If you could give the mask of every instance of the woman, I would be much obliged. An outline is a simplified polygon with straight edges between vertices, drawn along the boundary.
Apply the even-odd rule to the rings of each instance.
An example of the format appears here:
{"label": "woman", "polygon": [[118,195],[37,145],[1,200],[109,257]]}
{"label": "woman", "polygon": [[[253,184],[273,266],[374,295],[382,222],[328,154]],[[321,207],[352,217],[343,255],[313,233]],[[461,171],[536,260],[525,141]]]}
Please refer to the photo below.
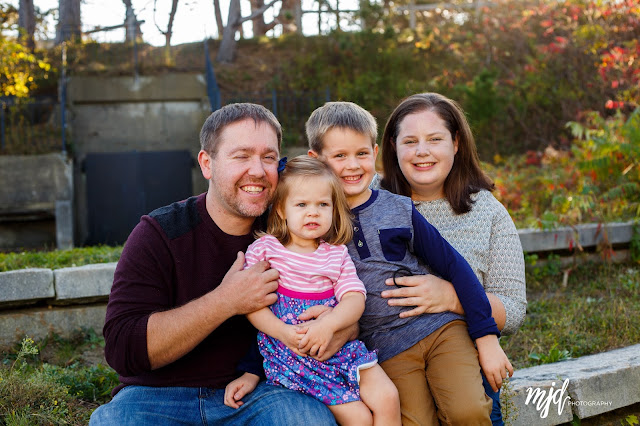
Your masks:
{"label": "woman", "polygon": [[[462,110],[454,101],[436,93],[424,93],[411,96],[402,101],[390,116],[384,131],[382,143],[382,158],[384,177],[374,184],[395,193],[412,197],[417,209],[469,263],[485,288],[497,324],[503,334],[512,334],[522,325],[526,311],[526,296],[523,252],[515,226],[506,209],[491,193],[494,185],[481,169],[475,143],[469,126]],[[391,305],[416,306],[404,315],[419,315],[423,313],[448,311],[464,313],[452,285],[432,275],[424,277],[395,278],[400,288],[383,292]],[[498,392],[494,392],[485,380],[486,392],[494,401],[491,419],[494,424],[502,424]]]}

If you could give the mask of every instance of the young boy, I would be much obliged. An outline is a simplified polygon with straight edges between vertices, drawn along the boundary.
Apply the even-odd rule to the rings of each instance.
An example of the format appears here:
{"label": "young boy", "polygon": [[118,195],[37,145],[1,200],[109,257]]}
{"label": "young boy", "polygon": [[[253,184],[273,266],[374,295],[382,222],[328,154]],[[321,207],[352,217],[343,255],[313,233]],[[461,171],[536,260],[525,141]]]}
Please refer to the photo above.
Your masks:
{"label": "young boy", "polygon": [[[377,126],[374,117],[358,105],[347,102],[330,102],[315,110],[305,125],[310,148],[308,154],[328,164],[341,181],[354,217],[354,239],[347,246],[360,278],[367,288],[366,309],[360,321],[360,337],[371,351],[376,349],[382,366],[399,390],[403,424],[437,424],[439,418],[442,423],[477,424],[490,424],[491,401],[484,392],[478,361],[490,383],[497,388],[506,372],[513,373],[512,367],[498,342],[499,331],[491,314],[491,308],[483,288],[468,264],[415,209],[411,199],[382,190],[371,190],[369,186],[375,174]],[[453,284],[466,316],[466,326],[461,315],[447,312],[402,318],[398,315],[407,308],[391,306],[380,295],[387,287],[384,280],[398,276],[429,274],[427,267]],[[477,352],[471,339],[476,340]]]}

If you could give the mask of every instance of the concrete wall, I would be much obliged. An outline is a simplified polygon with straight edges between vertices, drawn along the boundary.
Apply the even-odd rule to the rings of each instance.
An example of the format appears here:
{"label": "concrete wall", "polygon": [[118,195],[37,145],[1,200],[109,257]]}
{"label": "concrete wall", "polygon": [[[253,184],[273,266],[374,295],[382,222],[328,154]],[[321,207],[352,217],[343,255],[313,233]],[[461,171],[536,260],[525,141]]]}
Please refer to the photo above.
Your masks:
{"label": "concrete wall", "polygon": [[[87,218],[86,183],[82,168],[82,163],[87,153],[103,153],[110,152],[188,150],[196,161],[199,148],[199,131],[210,110],[204,77],[199,74],[166,74],[152,77],[140,77],[137,81],[130,77],[72,77],[68,86],[69,112],[74,154],[76,160],[75,177],[75,205],[77,216],[77,241],[81,243],[87,238]],[[207,184],[197,166],[192,169],[193,193],[197,194],[205,191]]]}
{"label": "concrete wall", "polygon": [[73,168],[72,161],[61,154],[54,154],[23,156],[0,156],[0,249],[41,247],[45,246],[63,248],[71,247],[73,242],[73,221],[70,207],[73,199]]}

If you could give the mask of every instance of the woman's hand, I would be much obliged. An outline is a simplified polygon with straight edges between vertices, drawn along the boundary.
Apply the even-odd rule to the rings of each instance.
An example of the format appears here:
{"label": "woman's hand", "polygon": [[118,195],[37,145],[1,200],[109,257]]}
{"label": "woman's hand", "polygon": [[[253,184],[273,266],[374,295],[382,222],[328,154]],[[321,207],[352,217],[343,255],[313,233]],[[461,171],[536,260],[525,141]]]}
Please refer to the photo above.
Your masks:
{"label": "woman's hand", "polygon": [[[420,315],[424,313],[438,313],[448,311],[460,314],[465,314],[461,306],[453,285],[447,281],[433,275],[421,275],[419,276],[408,276],[394,278],[400,288],[395,288],[383,291],[381,295],[383,298],[387,298],[389,306],[416,306],[412,310],[401,312],[399,316],[403,318]],[[394,286],[394,279],[387,279],[385,284],[389,286]]]}

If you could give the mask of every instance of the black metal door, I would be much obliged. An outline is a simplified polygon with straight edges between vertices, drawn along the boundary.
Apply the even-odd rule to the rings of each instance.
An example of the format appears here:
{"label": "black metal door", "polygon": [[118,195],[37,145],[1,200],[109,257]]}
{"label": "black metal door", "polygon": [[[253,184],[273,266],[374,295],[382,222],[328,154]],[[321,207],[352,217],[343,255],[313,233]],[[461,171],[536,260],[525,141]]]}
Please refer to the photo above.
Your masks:
{"label": "black metal door", "polygon": [[141,216],[170,203],[188,198],[192,195],[192,181],[191,172],[194,162],[189,151],[136,152],[138,151],[113,153],[91,153],[86,156],[83,169],[86,175],[88,227],[87,245],[104,244],[123,244]]}

